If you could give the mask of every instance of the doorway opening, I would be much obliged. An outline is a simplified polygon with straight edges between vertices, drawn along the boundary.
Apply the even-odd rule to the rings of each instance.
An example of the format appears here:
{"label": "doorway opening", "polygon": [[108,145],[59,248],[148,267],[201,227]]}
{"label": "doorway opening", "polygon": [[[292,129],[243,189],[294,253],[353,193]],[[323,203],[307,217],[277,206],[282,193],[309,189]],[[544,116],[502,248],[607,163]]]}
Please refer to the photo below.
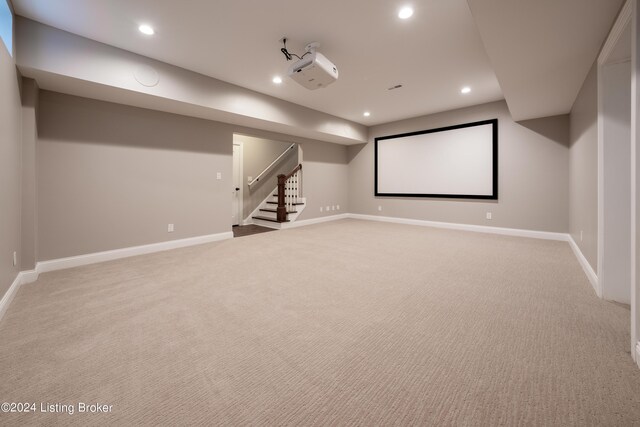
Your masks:
{"label": "doorway opening", "polygon": [[632,183],[631,96],[632,82],[631,77],[632,33],[631,10],[629,2],[621,12],[598,58],[598,255],[597,263],[598,291],[602,298],[624,304],[631,308],[631,341],[634,346],[636,339],[634,329],[632,296],[633,292],[632,273],[633,260],[632,245]]}
{"label": "doorway opening", "polygon": [[[295,174],[302,162],[302,149],[299,143],[259,137],[242,134],[234,134],[233,141],[234,146],[232,202],[232,225],[237,226],[257,225],[274,228],[278,225],[277,216],[279,207],[278,194],[278,176],[282,174],[286,177]],[[296,217],[304,208],[303,198],[299,199],[287,207],[288,220],[294,221]],[[301,177],[293,183],[286,185],[286,201],[293,202],[293,192],[298,191],[301,195],[303,183]]]}

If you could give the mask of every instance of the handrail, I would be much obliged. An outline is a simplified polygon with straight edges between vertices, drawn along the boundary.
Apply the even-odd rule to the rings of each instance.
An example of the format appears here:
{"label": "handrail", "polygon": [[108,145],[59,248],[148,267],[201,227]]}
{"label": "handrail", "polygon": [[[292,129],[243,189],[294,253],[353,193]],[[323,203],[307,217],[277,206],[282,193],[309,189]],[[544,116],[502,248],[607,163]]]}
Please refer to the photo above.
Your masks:
{"label": "handrail", "polygon": [[292,172],[285,176],[285,181],[287,180],[294,175],[297,171],[302,169],[302,164],[299,164]]}
{"label": "handrail", "polygon": [[269,165],[255,178],[248,184],[250,186],[259,181],[260,178],[269,170],[284,156],[294,147],[297,145],[293,142],[288,148]]}

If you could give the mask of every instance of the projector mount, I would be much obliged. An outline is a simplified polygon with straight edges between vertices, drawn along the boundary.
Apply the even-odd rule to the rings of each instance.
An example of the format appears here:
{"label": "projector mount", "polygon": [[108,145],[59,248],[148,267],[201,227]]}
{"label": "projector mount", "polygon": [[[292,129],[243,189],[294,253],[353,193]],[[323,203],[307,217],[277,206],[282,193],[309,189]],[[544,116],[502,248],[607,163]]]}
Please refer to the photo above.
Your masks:
{"label": "projector mount", "polygon": [[288,38],[284,37],[280,40],[283,44],[283,48],[280,49],[284,55],[287,61],[291,60],[295,57],[300,60],[309,54],[315,53],[321,44],[317,42],[312,42],[306,45],[305,49],[305,53],[301,56],[294,53],[290,53],[287,49],[286,44]]}

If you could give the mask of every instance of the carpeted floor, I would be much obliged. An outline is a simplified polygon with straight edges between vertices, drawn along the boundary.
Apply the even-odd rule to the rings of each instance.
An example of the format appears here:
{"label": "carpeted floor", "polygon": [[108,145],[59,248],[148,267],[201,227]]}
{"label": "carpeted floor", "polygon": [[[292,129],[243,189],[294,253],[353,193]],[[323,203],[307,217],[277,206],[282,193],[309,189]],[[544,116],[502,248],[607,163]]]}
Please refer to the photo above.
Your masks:
{"label": "carpeted floor", "polygon": [[1,424],[242,425],[631,425],[640,423],[640,372],[629,356],[629,310],[596,297],[567,243],[353,220],[345,220],[43,274],[37,282],[22,287],[0,326],[0,401],[75,404],[82,402],[113,405],[109,414],[0,414]]}

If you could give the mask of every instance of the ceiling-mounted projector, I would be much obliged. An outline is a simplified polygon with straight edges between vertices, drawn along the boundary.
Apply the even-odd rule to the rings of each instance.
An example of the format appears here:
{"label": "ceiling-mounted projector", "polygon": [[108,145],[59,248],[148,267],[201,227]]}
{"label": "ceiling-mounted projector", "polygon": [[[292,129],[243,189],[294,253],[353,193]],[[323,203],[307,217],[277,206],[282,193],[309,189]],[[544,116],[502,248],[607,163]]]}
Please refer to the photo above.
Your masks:
{"label": "ceiling-mounted projector", "polygon": [[338,79],[338,70],[336,66],[323,55],[316,51],[320,43],[310,43],[306,48],[306,53],[297,61],[290,66],[288,70],[288,76],[307,89],[313,90],[327,86],[334,82]]}

